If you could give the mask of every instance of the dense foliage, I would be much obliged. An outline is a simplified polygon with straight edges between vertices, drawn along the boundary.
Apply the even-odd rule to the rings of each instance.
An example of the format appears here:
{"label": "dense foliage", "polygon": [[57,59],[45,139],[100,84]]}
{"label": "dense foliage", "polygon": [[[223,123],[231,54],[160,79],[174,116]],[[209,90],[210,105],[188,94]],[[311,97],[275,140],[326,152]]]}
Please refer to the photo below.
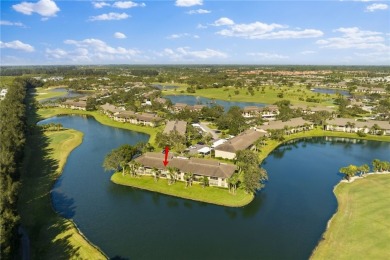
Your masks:
{"label": "dense foliage", "polygon": [[[254,193],[264,187],[264,181],[268,178],[266,170],[259,166],[260,162],[259,158],[257,153],[251,150],[242,150],[237,152],[236,157],[236,163],[239,168],[242,175],[241,180],[242,185],[246,192],[250,193]],[[235,178],[234,176],[231,177]]]}
{"label": "dense foliage", "polygon": [[26,116],[25,118],[26,108],[25,102],[26,94],[26,88],[35,86],[35,82],[23,79],[18,79],[13,82],[13,85],[8,88],[8,92],[4,100],[0,102],[0,172],[1,198],[0,202],[1,224],[1,245],[0,252],[1,254],[0,259],[11,259],[15,253],[17,242],[17,229],[19,222],[19,217],[17,211],[17,202],[19,186],[20,172],[20,168],[23,157],[23,151],[25,142],[26,124]]}

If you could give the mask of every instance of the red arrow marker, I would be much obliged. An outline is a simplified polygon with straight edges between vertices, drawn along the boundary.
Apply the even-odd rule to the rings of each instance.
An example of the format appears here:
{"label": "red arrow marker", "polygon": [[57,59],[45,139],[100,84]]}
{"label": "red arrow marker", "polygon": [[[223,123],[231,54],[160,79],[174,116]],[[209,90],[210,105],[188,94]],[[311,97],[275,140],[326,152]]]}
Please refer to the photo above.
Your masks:
{"label": "red arrow marker", "polygon": [[168,163],[168,158],[169,148],[167,145],[165,148],[165,160],[163,162],[164,166],[166,167]]}

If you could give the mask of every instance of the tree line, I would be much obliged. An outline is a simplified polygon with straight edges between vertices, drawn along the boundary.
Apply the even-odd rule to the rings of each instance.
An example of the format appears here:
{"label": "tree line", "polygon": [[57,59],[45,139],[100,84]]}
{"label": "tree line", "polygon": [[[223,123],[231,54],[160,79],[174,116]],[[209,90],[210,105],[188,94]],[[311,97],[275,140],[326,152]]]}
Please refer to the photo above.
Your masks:
{"label": "tree line", "polygon": [[[340,168],[339,172],[345,175],[345,178],[349,181],[352,177],[357,176],[365,176],[370,170],[369,164],[365,164],[360,166],[352,165],[351,163],[351,165],[344,167]],[[374,159],[372,162],[372,170],[375,172],[381,172],[390,171],[390,162],[386,161],[382,161],[378,159]]]}
{"label": "tree line", "polygon": [[34,82],[27,79],[17,78],[8,89],[8,92],[4,100],[0,102],[0,179],[1,193],[0,197],[1,227],[1,236],[0,259],[11,259],[15,254],[18,243],[17,229],[19,224],[19,216],[17,210],[17,202],[20,183],[20,170],[23,158],[23,154],[26,137],[26,91],[28,87],[34,87]]}

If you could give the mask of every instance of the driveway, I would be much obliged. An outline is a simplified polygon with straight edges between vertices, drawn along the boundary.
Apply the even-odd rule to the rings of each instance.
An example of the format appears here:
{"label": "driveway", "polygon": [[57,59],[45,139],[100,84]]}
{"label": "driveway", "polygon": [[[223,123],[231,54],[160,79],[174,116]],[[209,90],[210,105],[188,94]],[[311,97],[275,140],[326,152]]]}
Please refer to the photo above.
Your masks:
{"label": "driveway", "polygon": [[207,126],[209,124],[205,122],[202,122],[198,124],[206,131],[211,134],[214,140],[215,140],[219,139],[219,135],[216,133],[215,132],[215,131],[211,129]]}

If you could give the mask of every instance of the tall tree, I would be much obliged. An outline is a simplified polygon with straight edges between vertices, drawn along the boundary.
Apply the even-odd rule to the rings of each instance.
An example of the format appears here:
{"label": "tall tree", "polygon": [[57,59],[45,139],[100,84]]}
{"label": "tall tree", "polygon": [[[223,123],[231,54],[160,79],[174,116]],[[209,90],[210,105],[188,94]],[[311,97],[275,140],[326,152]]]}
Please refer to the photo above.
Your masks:
{"label": "tall tree", "polygon": [[125,168],[131,160],[136,153],[138,151],[133,147],[131,145],[125,144],[116,149],[112,150],[105,158],[103,165],[103,166],[105,170],[118,170],[122,169],[122,174],[124,177],[125,173]]}
{"label": "tall tree", "polygon": [[248,150],[237,151],[236,158],[236,163],[239,168],[241,172],[241,176],[242,182],[243,187],[247,193],[254,193],[259,190],[264,186],[264,183],[268,178],[266,170],[259,166],[260,161],[258,155],[254,151]]}
{"label": "tall tree", "polygon": [[358,171],[358,167],[354,165],[348,165],[350,166],[340,168],[339,172],[345,174],[345,177],[349,182],[350,180],[353,176],[355,176]]}

